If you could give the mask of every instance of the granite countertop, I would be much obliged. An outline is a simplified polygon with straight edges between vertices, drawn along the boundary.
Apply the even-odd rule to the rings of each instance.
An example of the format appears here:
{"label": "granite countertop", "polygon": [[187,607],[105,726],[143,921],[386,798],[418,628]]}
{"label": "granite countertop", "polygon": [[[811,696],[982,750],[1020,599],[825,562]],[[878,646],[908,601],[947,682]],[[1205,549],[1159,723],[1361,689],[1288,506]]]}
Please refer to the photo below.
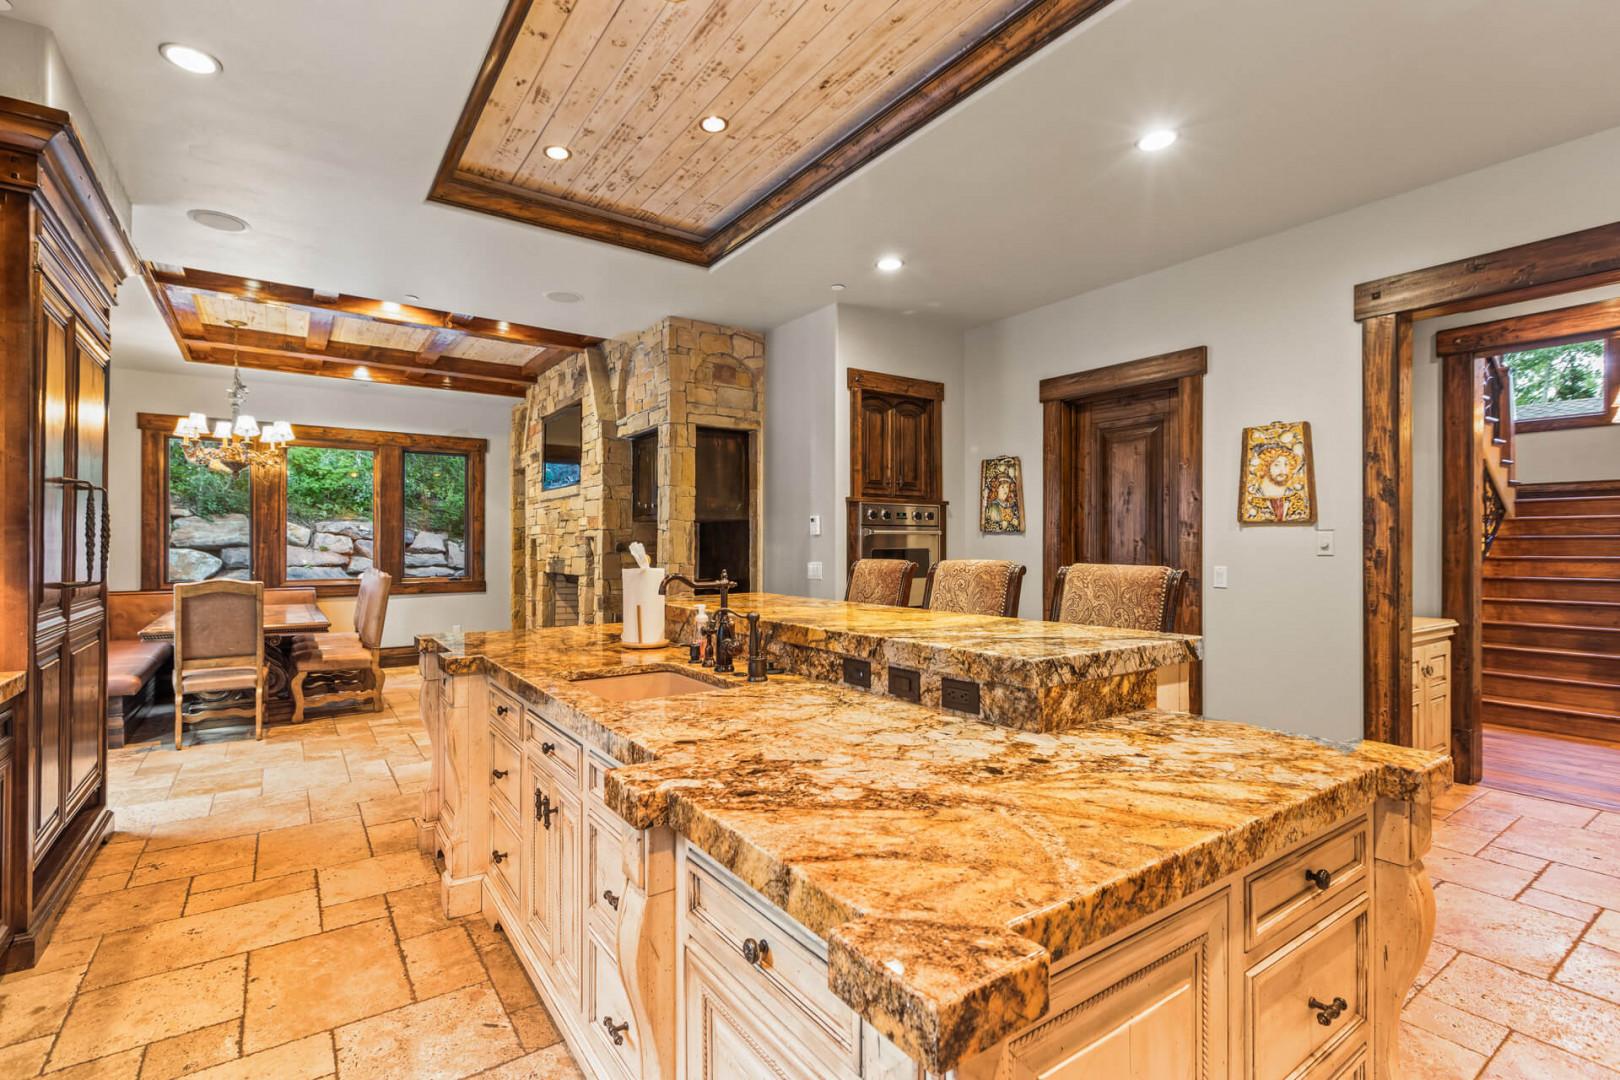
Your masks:
{"label": "granite countertop", "polygon": [[20,695],[26,688],[26,671],[0,671],[0,704],[7,702]]}
{"label": "granite countertop", "polygon": [[[618,647],[616,625],[419,639],[450,674],[485,673],[526,700],[566,712],[590,744],[626,764],[607,775],[606,796],[613,809],[635,826],[670,825],[828,943],[830,987],[874,1026],[929,1069],[942,1071],[1045,1014],[1050,965],[1250,864],[1264,860],[1383,796],[1425,802],[1449,784],[1450,762],[1445,755],[1372,743],[1342,747],[1241,724],[1147,710],[1053,734],[1019,731],[791,675],[752,685],[685,664],[684,650],[632,651]],[[580,685],[579,678],[661,667],[724,683],[713,692],[629,703],[607,702]]]}

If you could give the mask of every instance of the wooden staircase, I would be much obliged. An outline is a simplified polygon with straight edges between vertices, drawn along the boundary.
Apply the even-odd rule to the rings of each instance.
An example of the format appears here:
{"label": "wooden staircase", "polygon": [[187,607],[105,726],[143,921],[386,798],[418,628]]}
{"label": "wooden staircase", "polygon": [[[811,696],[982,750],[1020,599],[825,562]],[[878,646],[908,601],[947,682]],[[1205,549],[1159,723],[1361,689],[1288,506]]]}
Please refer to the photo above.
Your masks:
{"label": "wooden staircase", "polygon": [[1514,485],[1512,512],[1503,518],[1483,564],[1483,720],[1490,723],[1613,739],[1620,738],[1620,483]]}

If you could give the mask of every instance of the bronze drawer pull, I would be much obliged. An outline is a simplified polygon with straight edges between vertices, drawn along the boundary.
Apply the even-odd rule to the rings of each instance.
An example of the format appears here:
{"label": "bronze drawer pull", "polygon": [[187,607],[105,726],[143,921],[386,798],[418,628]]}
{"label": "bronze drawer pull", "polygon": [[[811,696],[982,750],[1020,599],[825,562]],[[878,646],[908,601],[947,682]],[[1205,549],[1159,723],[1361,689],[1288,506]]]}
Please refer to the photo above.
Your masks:
{"label": "bronze drawer pull", "polygon": [[605,890],[602,895],[604,899],[612,909],[618,910],[620,905],[620,897],[610,890]]}
{"label": "bronze drawer pull", "polygon": [[1323,1026],[1330,1026],[1341,1014],[1347,1007],[1347,1002],[1341,997],[1335,997],[1331,1003],[1323,1003],[1313,996],[1308,999],[1308,1004],[1311,1009],[1317,1010],[1317,1022]]}
{"label": "bronze drawer pull", "polygon": [[539,788],[535,790],[535,817],[547,829],[551,829],[551,817],[560,812],[558,808],[552,805],[549,797],[542,794]]}
{"label": "bronze drawer pull", "polygon": [[550,755],[554,754],[556,747],[554,743],[550,742],[542,742],[540,748],[543,755]]}
{"label": "bronze drawer pull", "polygon": [[1319,890],[1326,891],[1332,885],[1332,878],[1331,871],[1324,869],[1306,869],[1304,873],[1306,880],[1314,884]]}
{"label": "bronze drawer pull", "polygon": [[505,716],[510,712],[510,708],[505,705],[497,705],[495,711],[498,716]]}
{"label": "bronze drawer pull", "polygon": [[508,853],[496,850],[491,853],[492,860],[497,864],[504,862],[508,856]]}
{"label": "bronze drawer pull", "polygon": [[602,1020],[602,1025],[616,1046],[622,1046],[625,1042],[623,1033],[628,1030],[629,1024],[627,1020],[614,1025],[611,1016],[605,1015]]}
{"label": "bronze drawer pull", "polygon": [[742,945],[742,952],[747,962],[756,967],[762,966],[769,962],[770,952],[768,942],[751,938],[746,938]]}
{"label": "bronze drawer pull", "polygon": [[504,779],[508,774],[508,770],[502,769],[492,770],[492,777],[497,780]]}

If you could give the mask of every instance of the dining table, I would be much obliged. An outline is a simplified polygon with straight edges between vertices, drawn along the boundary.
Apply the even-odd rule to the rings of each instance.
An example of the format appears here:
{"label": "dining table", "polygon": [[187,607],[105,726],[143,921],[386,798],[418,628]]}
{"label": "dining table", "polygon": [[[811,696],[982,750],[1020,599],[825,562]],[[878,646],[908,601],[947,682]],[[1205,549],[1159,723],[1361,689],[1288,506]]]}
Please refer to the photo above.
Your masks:
{"label": "dining table", "polygon": [[[292,647],[294,639],[301,634],[327,632],[332,622],[316,604],[304,602],[284,603],[265,602],[263,609],[263,632],[265,639],[266,682],[265,691],[267,717],[283,720],[292,713],[291,679],[293,674]],[[176,620],[173,610],[168,610],[144,626],[137,635],[143,640],[157,642],[173,642]],[[192,712],[192,702],[196,701],[196,712],[207,713],[213,697],[227,697],[235,692],[225,691],[215,695],[187,695],[188,713]]]}

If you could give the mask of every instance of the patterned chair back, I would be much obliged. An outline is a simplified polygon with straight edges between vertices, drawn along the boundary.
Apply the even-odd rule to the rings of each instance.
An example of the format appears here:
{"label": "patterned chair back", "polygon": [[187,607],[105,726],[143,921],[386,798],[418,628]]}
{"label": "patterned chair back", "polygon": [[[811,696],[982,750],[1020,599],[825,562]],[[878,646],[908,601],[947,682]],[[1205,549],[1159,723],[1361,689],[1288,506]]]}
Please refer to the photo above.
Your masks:
{"label": "patterned chair back", "polygon": [[926,585],[923,606],[934,611],[991,616],[1015,617],[1026,567],[1018,563],[1000,560],[944,560],[929,569]]}
{"label": "patterned chair back", "polygon": [[1051,621],[1161,632],[1173,631],[1181,592],[1186,576],[1185,571],[1159,566],[1079,563],[1060,568],[1055,580],[1049,617]]}
{"label": "patterned chair back", "polygon": [[918,568],[916,563],[899,559],[867,558],[858,560],[851,566],[846,598],[850,602],[894,606],[909,606],[912,581]]}

